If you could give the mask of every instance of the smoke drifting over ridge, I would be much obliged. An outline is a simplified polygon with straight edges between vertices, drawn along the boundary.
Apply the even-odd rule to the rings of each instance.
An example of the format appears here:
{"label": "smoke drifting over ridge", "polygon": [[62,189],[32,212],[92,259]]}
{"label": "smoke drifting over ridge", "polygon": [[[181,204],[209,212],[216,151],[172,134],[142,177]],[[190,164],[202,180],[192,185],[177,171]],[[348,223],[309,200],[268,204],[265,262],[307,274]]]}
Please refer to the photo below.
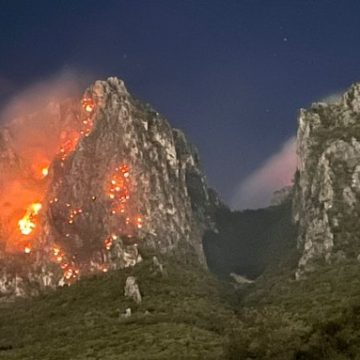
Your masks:
{"label": "smoke drifting over ridge", "polygon": [[60,103],[80,100],[81,86],[85,79],[73,72],[66,71],[51,78],[30,86],[11,98],[0,113],[1,126],[0,137],[0,146],[2,150],[2,157],[0,161],[0,217],[5,227],[1,229],[0,240],[0,248],[4,247],[10,251],[18,251],[18,245],[21,241],[18,231],[18,221],[26,212],[31,204],[40,203],[46,192],[46,188],[48,169],[53,160],[59,153],[64,145],[64,141],[69,138],[69,125],[60,121],[59,114],[61,110]]}
{"label": "smoke drifting over ridge", "polygon": [[61,136],[61,129],[56,119],[59,103],[71,99],[79,99],[87,81],[88,76],[84,76],[72,71],[62,71],[56,75],[32,85],[21,91],[9,100],[0,113],[0,125],[8,130],[11,140],[11,146],[20,157],[26,162],[31,163],[30,169],[38,174],[40,169],[48,165],[59,149],[59,143]]}
{"label": "smoke drifting over ridge", "polygon": [[[272,155],[257,169],[247,177],[236,187],[234,195],[230,205],[235,209],[243,210],[244,209],[254,209],[269,206],[274,192],[292,184],[293,177],[296,170],[297,159],[296,154],[296,137],[294,136],[286,140],[278,152]],[[335,104],[340,102],[342,97],[343,91],[337,91],[321,98],[318,102],[330,104]]]}
{"label": "smoke drifting over ridge", "polygon": [[268,206],[274,192],[286,186],[291,185],[296,168],[296,137],[292,137],[286,141],[278,152],[271,156],[257,169],[238,185],[231,204],[234,209],[260,208]]}
{"label": "smoke drifting over ridge", "polygon": [[3,123],[20,116],[25,116],[42,109],[47,106],[50,102],[63,100],[71,96],[78,96],[81,94],[81,90],[89,81],[90,77],[86,75],[80,75],[74,71],[62,71],[57,74],[38,82],[28,86],[21,90],[10,99],[0,112],[0,121]]}

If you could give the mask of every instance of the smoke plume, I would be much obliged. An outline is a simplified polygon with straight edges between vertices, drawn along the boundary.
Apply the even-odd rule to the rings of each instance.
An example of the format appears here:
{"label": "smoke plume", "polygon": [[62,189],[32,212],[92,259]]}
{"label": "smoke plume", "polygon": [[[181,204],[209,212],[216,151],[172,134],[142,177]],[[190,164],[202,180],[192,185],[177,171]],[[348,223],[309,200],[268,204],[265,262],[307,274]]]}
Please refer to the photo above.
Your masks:
{"label": "smoke plume", "polygon": [[279,151],[271,156],[257,169],[238,185],[232,203],[233,208],[239,209],[256,208],[265,207],[269,205],[273,194],[275,191],[292,184],[293,177],[296,169],[296,137],[292,137],[287,140]]}
{"label": "smoke plume", "polygon": [[30,86],[12,97],[0,113],[1,128],[0,135],[0,145],[3,149],[0,164],[0,216],[2,224],[8,224],[0,232],[0,240],[5,239],[7,248],[13,248],[19,242],[18,221],[26,212],[30,204],[39,202],[44,197],[46,180],[47,170],[52,161],[59,152],[62,144],[62,140],[66,135],[66,124],[59,122],[60,103],[73,100],[65,100],[72,98],[79,99],[82,80],[77,74],[67,71]]}

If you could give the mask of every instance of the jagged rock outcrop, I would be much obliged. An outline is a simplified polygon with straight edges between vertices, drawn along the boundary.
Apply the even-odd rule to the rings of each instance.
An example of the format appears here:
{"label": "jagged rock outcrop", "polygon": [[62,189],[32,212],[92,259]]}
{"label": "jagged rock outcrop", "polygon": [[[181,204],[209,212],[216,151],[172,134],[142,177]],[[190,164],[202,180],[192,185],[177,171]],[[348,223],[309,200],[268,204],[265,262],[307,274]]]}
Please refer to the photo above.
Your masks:
{"label": "jagged rock outcrop", "polygon": [[153,264],[155,268],[155,273],[165,274],[164,273],[164,267],[162,263],[160,263],[160,262],[156,256],[153,256]]}
{"label": "jagged rock outcrop", "polygon": [[[25,276],[32,279],[42,268],[42,282],[55,287],[81,274],[81,267],[92,271],[133,266],[142,260],[139,247],[150,247],[161,253],[175,253],[179,256],[186,256],[193,250],[201,262],[205,263],[202,245],[203,230],[213,227],[211,213],[218,201],[216,194],[209,190],[200,166],[199,155],[180,130],[173,129],[161,115],[149,106],[139,101],[130,94],[122,81],[116,78],[110,78],[105,81],[97,81],[85,91],[82,101],[73,99],[58,103],[52,103],[39,115],[30,115],[32,119],[50,117],[46,125],[51,129],[53,138],[49,139],[48,150],[52,157],[47,178],[38,181],[36,187],[38,193],[43,194],[41,201],[42,209],[39,215],[39,225],[36,231],[36,243],[30,255],[31,271]],[[0,137],[0,158],[11,159],[13,163],[24,162],[24,168],[32,168],[28,158],[23,159],[3,144]],[[13,122],[13,127],[21,127],[27,122],[20,118]],[[58,149],[50,145],[57,141],[62,145]],[[56,261],[64,271],[56,272]],[[11,242],[8,238],[3,240],[7,248]],[[26,175],[34,183],[30,172]],[[4,130],[0,135],[9,136]],[[0,169],[4,163],[0,160]]]}
{"label": "jagged rock outcrop", "polygon": [[297,273],[297,278],[311,270],[321,261],[332,262],[347,258],[356,258],[360,252],[360,225],[359,220],[360,211],[360,84],[355,84],[347,91],[339,102],[334,104],[317,103],[312,105],[309,110],[301,110],[299,118],[299,125],[297,137],[297,149],[298,161],[293,208],[294,212],[294,219],[299,225],[298,245],[301,251],[301,256]]}
{"label": "jagged rock outcrop", "polygon": [[130,318],[132,314],[132,312],[131,308],[126,308],[125,312],[121,314],[120,315],[120,319],[123,318]]}
{"label": "jagged rock outcrop", "polygon": [[[113,169],[124,164],[129,167],[131,178],[130,200],[127,205],[134,215],[141,214],[144,223],[137,235],[136,243],[142,242],[157,249],[161,252],[167,252],[177,248],[180,241],[186,242],[195,249],[200,259],[204,262],[201,238],[203,228],[208,226],[209,220],[208,208],[210,204],[207,185],[200,169],[198,153],[180,130],[172,129],[168,122],[157,112],[150,107],[141,103],[129,94],[122,81],[115,78],[110,78],[106,81],[98,81],[86,91],[86,96],[95,100],[94,127],[89,135],[80,140],[74,152],[64,161],[62,166],[54,165],[54,173],[48,196],[49,199],[61,199],[63,204],[75,204],[86,213],[80,222],[76,236],[69,240],[68,246],[83,254],[97,250],[102,241],[113,232],[114,223],[106,187]],[[65,217],[66,208],[60,207],[58,203],[49,210],[49,236],[67,238],[68,226],[65,221],[58,225],[59,220]]]}
{"label": "jagged rock outcrop", "polygon": [[139,286],[135,277],[134,276],[130,276],[128,277],[127,277],[125,286],[124,291],[124,295],[127,297],[131,298],[135,303],[140,304],[142,300],[142,297],[140,291]]}

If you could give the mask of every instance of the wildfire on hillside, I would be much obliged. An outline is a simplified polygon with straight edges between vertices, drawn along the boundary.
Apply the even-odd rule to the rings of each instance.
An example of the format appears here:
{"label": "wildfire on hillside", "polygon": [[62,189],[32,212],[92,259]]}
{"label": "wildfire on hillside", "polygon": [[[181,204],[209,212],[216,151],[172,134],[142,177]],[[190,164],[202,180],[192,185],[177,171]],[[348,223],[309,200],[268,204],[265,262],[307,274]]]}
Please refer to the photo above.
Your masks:
{"label": "wildfire on hillside", "polygon": [[[4,211],[0,215],[9,224],[4,237],[8,240],[7,248],[13,252],[24,253],[32,259],[38,251],[45,252],[49,262],[57,265],[62,272],[64,283],[71,284],[79,278],[85,267],[78,262],[76,255],[63,246],[61,237],[54,242],[47,242],[46,233],[42,228],[48,209],[55,206],[60,207],[65,215],[64,224],[66,231],[65,238],[71,239],[76,238],[79,224],[85,217],[89,216],[88,209],[84,210],[76,204],[71,204],[62,200],[60,196],[47,199],[48,188],[54,174],[48,171],[56,160],[63,168],[67,158],[77,147],[80,140],[89,135],[93,127],[96,105],[95,100],[86,95],[81,101],[78,111],[72,114],[72,122],[67,121],[63,129],[57,129],[59,135],[49,134],[52,143],[44,141],[38,141],[38,134],[34,142],[28,141],[26,147],[23,143],[19,148],[20,156],[24,159],[26,169],[31,169],[28,173],[9,179],[3,187]],[[106,198],[108,198],[109,214],[113,220],[113,225],[108,236],[102,243],[102,250],[106,253],[110,252],[119,238],[123,236],[131,238],[143,228],[143,218],[128,206],[131,195],[131,184],[130,167],[126,164],[121,164],[112,171],[109,171],[109,180],[103,190]],[[105,272],[111,268],[105,262],[96,269]],[[91,199],[95,203],[98,197],[93,195]]]}

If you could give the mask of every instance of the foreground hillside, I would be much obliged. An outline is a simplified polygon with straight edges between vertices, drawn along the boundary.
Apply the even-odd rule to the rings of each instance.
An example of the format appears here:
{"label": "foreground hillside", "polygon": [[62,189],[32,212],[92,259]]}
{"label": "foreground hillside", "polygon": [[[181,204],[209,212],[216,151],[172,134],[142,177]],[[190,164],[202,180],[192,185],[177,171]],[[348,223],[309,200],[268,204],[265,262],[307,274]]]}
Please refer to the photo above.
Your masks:
{"label": "foreground hillside", "polygon": [[[36,360],[91,359],[163,359],[186,358],[223,359],[223,345],[226,341],[226,329],[235,318],[234,312],[229,305],[229,298],[223,286],[194,262],[178,262],[174,259],[166,260],[164,274],[157,272],[152,263],[152,256],[148,257],[134,268],[109,273],[82,280],[73,286],[57,290],[29,300],[20,300],[10,304],[2,303],[0,310],[0,359]],[[131,300],[124,297],[125,278],[130,275],[136,276],[144,300],[138,306]],[[121,316],[129,306],[132,310],[132,314],[128,319]]]}
{"label": "foreground hillside", "polygon": [[[165,267],[162,274],[153,263],[152,255],[141,250],[145,260],[133,268],[111,272],[83,279],[73,286],[50,291],[32,299],[20,300],[10,303],[0,302],[0,360],[18,360],[145,359],[273,359],[334,360],[359,359],[360,349],[360,263],[356,261],[344,261],[321,267],[306,278],[295,280],[294,276],[297,262],[295,241],[291,242],[287,228],[279,225],[264,242],[258,241],[256,245],[260,254],[269,248],[269,244],[278,245],[275,257],[253,284],[231,286],[218,280],[202,268],[192,256],[180,260],[171,257],[159,258]],[[131,275],[136,277],[143,297],[142,303],[138,305],[123,295],[126,278]],[[282,224],[287,224],[288,214],[288,204],[281,207],[266,210]],[[255,223],[267,217],[266,212],[253,212]],[[125,318],[124,314],[127,308],[131,308],[132,316]],[[258,266],[258,259],[254,258],[249,265]],[[281,244],[281,232],[285,236]]]}
{"label": "foreground hillside", "polygon": [[296,281],[285,272],[265,276],[258,280],[254,286],[243,293],[238,304],[239,318],[238,328],[233,330],[227,354],[229,359],[272,359],[333,360],[360,359],[360,281],[358,276],[360,269],[360,263],[348,261],[331,266],[325,266],[312,274],[308,278]]}
{"label": "foreground hillside", "polygon": [[[360,282],[358,278],[360,263],[348,262],[331,266],[325,266],[305,279],[296,281],[287,264],[263,275],[253,284],[233,290],[215,279],[194,262],[180,262],[172,258],[162,259],[165,269],[163,274],[156,271],[150,255],[142,263],[131,269],[112,272],[83,280],[71,287],[59,289],[32,299],[0,304],[0,359],[42,360],[83,359],[261,359],[321,359],[332,360],[359,359],[360,349]],[[124,284],[128,275],[136,275],[144,300],[138,305],[124,297]],[[129,306],[132,310],[132,315],[126,319],[123,314]]]}
{"label": "foreground hillside", "polygon": [[235,307],[237,314],[237,322],[228,327],[229,341],[225,346],[225,358],[234,359],[304,359],[332,359],[337,360],[360,359],[360,281],[358,277],[360,270],[360,263],[355,260],[343,260],[328,264],[322,263],[316,271],[299,280],[294,280],[300,254],[296,248],[296,230],[291,220],[291,202],[286,202],[281,205],[263,209],[240,212],[231,212],[225,208],[218,211],[216,215],[220,230],[218,234],[207,233],[205,247],[209,261],[209,266],[222,277],[228,275],[231,271],[251,277],[258,275],[255,284],[237,286],[237,303]]}

